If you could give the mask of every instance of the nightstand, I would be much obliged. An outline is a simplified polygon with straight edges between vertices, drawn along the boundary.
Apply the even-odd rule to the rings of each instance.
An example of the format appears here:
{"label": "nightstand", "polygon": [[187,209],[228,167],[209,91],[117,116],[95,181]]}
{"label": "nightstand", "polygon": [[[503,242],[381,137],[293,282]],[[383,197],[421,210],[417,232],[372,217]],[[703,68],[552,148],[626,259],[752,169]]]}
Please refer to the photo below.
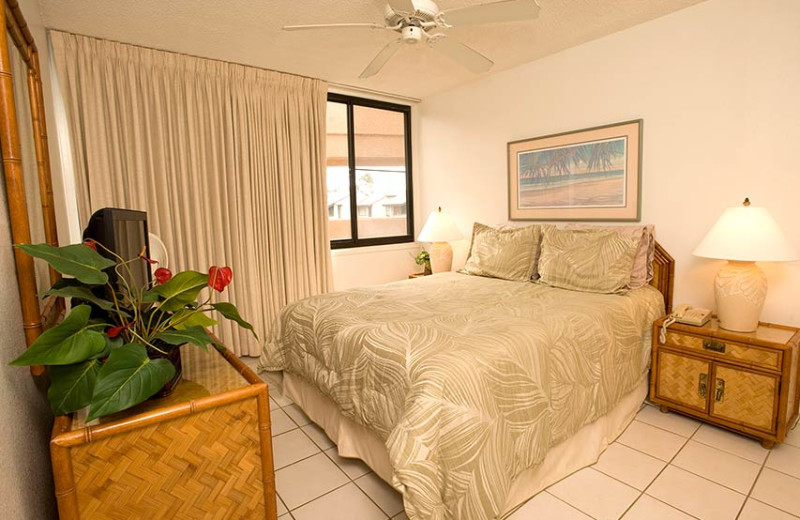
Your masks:
{"label": "nightstand", "polygon": [[722,330],[715,318],[701,328],[675,323],[669,327],[663,345],[658,339],[663,318],[654,323],[650,400],[661,406],[662,412],[675,411],[759,439],[765,448],[770,448],[783,441],[788,430],[798,419],[800,356],[800,332],[797,328],[761,323],[754,333],[741,333]]}
{"label": "nightstand", "polygon": [[408,277],[410,279],[420,278],[421,277],[428,276],[431,274],[427,273],[427,274],[423,272],[424,273],[417,273],[409,274]]}

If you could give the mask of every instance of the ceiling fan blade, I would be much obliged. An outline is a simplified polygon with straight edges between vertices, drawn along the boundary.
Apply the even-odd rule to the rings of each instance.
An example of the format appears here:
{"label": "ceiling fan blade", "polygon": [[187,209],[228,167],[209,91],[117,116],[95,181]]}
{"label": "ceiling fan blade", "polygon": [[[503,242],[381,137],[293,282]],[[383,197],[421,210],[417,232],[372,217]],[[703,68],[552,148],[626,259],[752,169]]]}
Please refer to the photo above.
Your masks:
{"label": "ceiling fan blade", "polygon": [[416,8],[412,0],[388,0],[388,4],[391,6],[392,10],[398,13],[412,14],[416,12]]}
{"label": "ceiling fan blade", "polygon": [[449,37],[441,37],[427,41],[430,46],[463,66],[472,72],[477,73],[487,72],[493,66],[493,62],[475,50]]}
{"label": "ceiling fan blade", "polygon": [[444,11],[444,20],[449,24],[456,26],[490,23],[512,22],[537,18],[541,9],[535,0],[506,0],[497,2]]}
{"label": "ceiling fan blade", "polygon": [[301,25],[293,25],[285,26],[281,29],[288,31],[323,29],[357,28],[383,29],[388,28],[384,25],[373,23],[337,23],[335,24],[323,24]]}
{"label": "ceiling fan blade", "polygon": [[393,55],[403,44],[403,40],[399,38],[387,44],[377,55],[363,71],[358,78],[364,79],[375,75],[388,61]]}

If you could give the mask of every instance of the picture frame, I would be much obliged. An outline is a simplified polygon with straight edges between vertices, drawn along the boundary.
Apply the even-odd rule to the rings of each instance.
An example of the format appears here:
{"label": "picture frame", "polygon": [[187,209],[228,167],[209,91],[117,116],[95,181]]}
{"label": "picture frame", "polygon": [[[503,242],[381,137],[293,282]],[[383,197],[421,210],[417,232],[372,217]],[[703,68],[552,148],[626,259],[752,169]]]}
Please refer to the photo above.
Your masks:
{"label": "picture frame", "polygon": [[639,119],[590,128],[508,142],[509,220],[612,221],[641,221],[641,172],[643,120]]}

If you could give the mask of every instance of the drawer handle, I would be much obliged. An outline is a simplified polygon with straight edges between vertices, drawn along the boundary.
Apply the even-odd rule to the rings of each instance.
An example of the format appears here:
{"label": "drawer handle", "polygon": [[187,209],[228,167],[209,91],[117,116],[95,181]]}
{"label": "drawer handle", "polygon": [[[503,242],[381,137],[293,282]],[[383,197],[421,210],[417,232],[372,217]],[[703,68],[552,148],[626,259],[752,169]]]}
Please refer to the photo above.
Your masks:
{"label": "drawer handle", "polygon": [[708,375],[704,373],[699,374],[698,389],[698,394],[704,399],[707,395],[707,383]]}
{"label": "drawer handle", "polygon": [[715,401],[719,402],[723,401],[724,397],[725,385],[725,379],[717,378],[716,382],[716,386]]}
{"label": "drawer handle", "polygon": [[726,347],[725,343],[709,339],[703,339],[703,349],[721,353],[725,353]]}

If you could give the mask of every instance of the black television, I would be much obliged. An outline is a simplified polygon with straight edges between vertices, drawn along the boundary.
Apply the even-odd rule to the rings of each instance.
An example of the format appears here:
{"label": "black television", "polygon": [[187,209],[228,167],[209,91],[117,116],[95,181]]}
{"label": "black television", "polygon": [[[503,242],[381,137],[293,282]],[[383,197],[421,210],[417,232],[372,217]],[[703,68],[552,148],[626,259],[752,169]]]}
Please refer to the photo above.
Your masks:
{"label": "black television", "polygon": [[[149,258],[149,246],[147,216],[147,212],[115,208],[104,208],[95,212],[91,217],[83,235],[84,240],[91,239],[101,244],[118,255],[125,260],[136,258],[144,247],[145,253]],[[151,281],[151,274],[149,265],[145,260],[128,263],[132,276],[131,280],[128,274],[123,274],[129,284],[140,288]],[[113,285],[120,284],[115,271],[113,267],[106,270],[109,277],[109,282]],[[113,255],[98,246],[98,252],[102,255],[116,261]]]}

